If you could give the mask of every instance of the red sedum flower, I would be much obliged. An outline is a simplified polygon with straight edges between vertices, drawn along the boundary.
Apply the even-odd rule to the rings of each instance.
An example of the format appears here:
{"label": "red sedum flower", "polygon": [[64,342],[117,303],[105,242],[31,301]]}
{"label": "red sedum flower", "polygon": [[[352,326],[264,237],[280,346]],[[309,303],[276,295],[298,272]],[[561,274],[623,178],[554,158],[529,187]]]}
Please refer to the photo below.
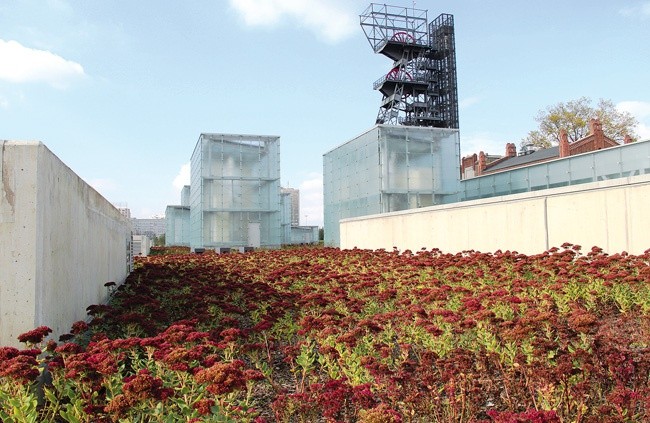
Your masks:
{"label": "red sedum flower", "polygon": [[22,334],[18,336],[19,342],[24,343],[36,344],[41,342],[48,334],[53,330],[46,326],[41,326],[28,332]]}

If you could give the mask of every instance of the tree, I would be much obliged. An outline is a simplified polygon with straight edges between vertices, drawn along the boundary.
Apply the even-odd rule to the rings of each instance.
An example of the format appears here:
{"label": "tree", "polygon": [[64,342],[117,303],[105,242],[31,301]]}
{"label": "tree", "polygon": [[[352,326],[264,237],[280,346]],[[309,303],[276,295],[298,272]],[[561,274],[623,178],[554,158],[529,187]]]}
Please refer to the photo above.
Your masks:
{"label": "tree", "polygon": [[153,238],[153,242],[154,246],[165,246],[165,234],[161,234],[160,236],[157,236]]}
{"label": "tree", "polygon": [[629,112],[618,111],[611,100],[600,99],[595,107],[591,106],[592,99],[585,97],[563,103],[559,103],[539,111],[535,119],[539,124],[539,128],[530,132],[521,142],[521,147],[531,144],[538,147],[546,148],[559,143],[559,135],[561,128],[568,132],[569,142],[574,142],[588,135],[589,130],[588,125],[591,118],[596,118],[601,122],[604,134],[620,143],[628,133],[633,138],[635,138],[634,129],[638,122]]}

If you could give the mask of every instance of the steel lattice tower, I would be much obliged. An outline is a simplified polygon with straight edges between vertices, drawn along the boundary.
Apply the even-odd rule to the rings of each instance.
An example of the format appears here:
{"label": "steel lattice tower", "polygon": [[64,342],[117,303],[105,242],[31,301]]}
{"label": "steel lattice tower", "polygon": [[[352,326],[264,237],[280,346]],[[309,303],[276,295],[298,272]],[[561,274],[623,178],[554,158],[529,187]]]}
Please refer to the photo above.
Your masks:
{"label": "steel lattice tower", "polygon": [[429,24],[426,10],[371,3],[360,17],[361,26],[375,53],[382,54],[394,61],[391,70],[384,76],[374,83],[373,88],[381,92],[383,97],[375,123],[448,128],[459,128],[454,28],[453,15],[442,14]]}

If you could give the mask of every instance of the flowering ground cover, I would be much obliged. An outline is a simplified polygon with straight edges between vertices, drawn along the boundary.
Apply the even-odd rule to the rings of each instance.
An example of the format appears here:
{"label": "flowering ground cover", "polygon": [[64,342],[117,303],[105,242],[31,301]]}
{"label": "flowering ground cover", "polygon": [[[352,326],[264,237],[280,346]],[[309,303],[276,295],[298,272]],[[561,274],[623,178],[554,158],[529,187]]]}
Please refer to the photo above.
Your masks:
{"label": "flowering ground cover", "polygon": [[445,254],[439,251],[398,252],[304,248],[247,253],[160,255],[137,259],[136,269],[120,287],[106,283],[113,296],[109,305],[89,305],[89,323],[79,322],[57,343],[46,340],[50,328],[40,327],[19,337],[26,349],[0,348],[0,417],[2,421],[135,422],[383,422],[650,422],[650,250],[641,256],[604,254],[597,248],[582,254],[578,246],[568,245],[531,257],[512,252]]}

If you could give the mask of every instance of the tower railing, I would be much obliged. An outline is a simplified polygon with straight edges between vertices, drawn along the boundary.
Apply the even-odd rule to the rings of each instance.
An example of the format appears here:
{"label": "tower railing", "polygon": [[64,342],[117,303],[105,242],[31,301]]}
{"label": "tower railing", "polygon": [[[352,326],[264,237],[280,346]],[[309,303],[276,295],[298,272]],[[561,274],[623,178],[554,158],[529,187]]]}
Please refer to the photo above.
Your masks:
{"label": "tower railing", "polygon": [[375,52],[379,52],[384,45],[394,37],[400,33],[405,33],[412,40],[411,44],[428,45],[427,14],[426,10],[396,6],[392,6],[384,4],[371,3],[367,9],[360,15],[361,21],[361,25],[371,46]]}

